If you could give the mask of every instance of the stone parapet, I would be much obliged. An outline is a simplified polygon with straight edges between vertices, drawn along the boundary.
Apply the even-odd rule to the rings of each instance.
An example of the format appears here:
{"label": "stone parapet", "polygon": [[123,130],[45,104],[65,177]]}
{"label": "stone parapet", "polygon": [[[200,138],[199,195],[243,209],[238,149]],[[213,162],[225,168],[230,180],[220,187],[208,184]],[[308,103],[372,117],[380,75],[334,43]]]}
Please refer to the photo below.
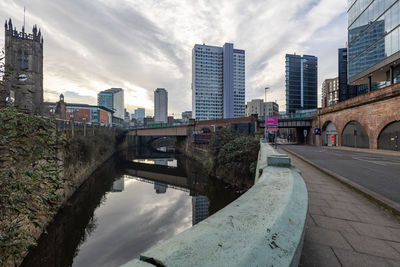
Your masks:
{"label": "stone parapet", "polygon": [[158,266],[297,266],[299,262],[302,248],[308,204],[308,196],[305,184],[299,172],[292,168],[268,166],[268,158],[278,153],[266,143],[261,143],[261,147],[258,162],[258,169],[262,171],[256,173],[256,182],[254,186],[239,198],[220,211],[184,232],[156,246],[141,254],[140,261],[136,259],[125,264],[124,266],[143,266],[147,263]]}

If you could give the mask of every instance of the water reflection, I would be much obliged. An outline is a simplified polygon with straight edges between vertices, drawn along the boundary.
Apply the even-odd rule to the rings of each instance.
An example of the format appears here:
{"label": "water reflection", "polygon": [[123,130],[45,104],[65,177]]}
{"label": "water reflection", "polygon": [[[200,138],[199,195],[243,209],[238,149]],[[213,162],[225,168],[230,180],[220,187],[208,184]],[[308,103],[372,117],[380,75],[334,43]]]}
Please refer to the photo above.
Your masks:
{"label": "water reflection", "polygon": [[208,198],[207,196],[199,195],[200,196],[196,196],[192,197],[192,225],[195,225],[209,216],[209,207],[210,203]]}
{"label": "water reflection", "polygon": [[126,184],[125,189],[123,194],[108,194],[106,202],[95,211],[94,216],[97,222],[96,229],[79,248],[80,251],[73,261],[73,266],[115,266],[123,263],[131,259],[138,257],[140,253],[149,248],[156,243],[167,239],[191,226],[190,196],[186,193],[178,190],[169,190],[167,194],[154,194],[153,185],[137,180],[133,177],[125,176]]}
{"label": "water reflection", "polygon": [[167,187],[168,187],[167,184],[162,183],[158,182],[155,182],[154,185],[155,192],[158,194],[166,193]]}
{"label": "water reflection", "polygon": [[21,266],[117,266],[137,257],[148,248],[181,232],[204,219],[236,198],[237,194],[218,181],[211,180],[205,175],[201,165],[195,162],[182,158],[133,159],[123,154],[110,160],[91,176],[58,214],[53,224],[48,227],[48,234],[42,236],[37,248],[28,255]]}
{"label": "water reflection", "polygon": [[123,178],[119,178],[121,179],[118,179],[114,181],[110,190],[110,192],[120,192],[124,191],[124,187],[125,179]]}
{"label": "water reflection", "polygon": [[131,161],[133,162],[145,164],[155,165],[168,166],[173,167],[177,167],[177,160],[174,158],[164,158],[162,159],[132,159]]}

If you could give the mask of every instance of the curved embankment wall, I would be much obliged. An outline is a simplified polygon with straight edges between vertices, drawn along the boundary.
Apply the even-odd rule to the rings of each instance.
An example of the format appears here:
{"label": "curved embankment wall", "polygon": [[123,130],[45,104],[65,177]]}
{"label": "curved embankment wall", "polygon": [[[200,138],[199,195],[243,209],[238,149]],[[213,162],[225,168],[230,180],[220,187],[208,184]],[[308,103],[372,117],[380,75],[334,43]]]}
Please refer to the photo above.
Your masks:
{"label": "curved embankment wall", "polygon": [[278,154],[267,143],[262,143],[258,159],[258,171],[254,186],[239,198],[223,209],[196,225],[182,233],[156,246],[141,254],[140,259],[136,259],[125,264],[124,266],[275,266],[297,266],[300,258],[304,235],[308,202],[308,196],[305,184],[299,172],[290,167],[290,160],[287,156]]}

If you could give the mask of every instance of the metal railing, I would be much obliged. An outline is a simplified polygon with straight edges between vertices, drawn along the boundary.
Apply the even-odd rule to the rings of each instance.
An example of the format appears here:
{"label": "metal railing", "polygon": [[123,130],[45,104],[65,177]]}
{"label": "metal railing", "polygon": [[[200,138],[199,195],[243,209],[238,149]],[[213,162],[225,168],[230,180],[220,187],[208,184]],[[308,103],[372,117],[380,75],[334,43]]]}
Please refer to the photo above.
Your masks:
{"label": "metal railing", "polygon": [[184,123],[168,123],[162,124],[164,123],[154,125],[146,126],[138,126],[130,127],[130,129],[144,129],[161,128],[173,127],[182,126],[187,126],[189,125],[188,121],[186,124],[186,122]]}
{"label": "metal railing", "polygon": [[56,119],[56,128],[59,129],[70,129],[72,124],[74,125],[74,128],[85,128],[83,127],[90,128],[112,128],[115,126],[108,125],[102,124],[104,123],[100,123],[86,122],[88,123],[81,122],[58,119]]}

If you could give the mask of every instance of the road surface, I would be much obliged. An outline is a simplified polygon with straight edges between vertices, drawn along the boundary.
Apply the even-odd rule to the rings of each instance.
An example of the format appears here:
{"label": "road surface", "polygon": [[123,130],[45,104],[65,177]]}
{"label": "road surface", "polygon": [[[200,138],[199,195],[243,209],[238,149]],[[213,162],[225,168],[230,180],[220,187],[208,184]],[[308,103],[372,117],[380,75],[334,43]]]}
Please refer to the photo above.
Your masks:
{"label": "road surface", "polygon": [[400,203],[400,156],[388,155],[362,152],[336,149],[325,147],[312,146],[290,145],[280,145],[281,147],[294,152],[317,165],[334,172],[375,192],[395,202]]}

